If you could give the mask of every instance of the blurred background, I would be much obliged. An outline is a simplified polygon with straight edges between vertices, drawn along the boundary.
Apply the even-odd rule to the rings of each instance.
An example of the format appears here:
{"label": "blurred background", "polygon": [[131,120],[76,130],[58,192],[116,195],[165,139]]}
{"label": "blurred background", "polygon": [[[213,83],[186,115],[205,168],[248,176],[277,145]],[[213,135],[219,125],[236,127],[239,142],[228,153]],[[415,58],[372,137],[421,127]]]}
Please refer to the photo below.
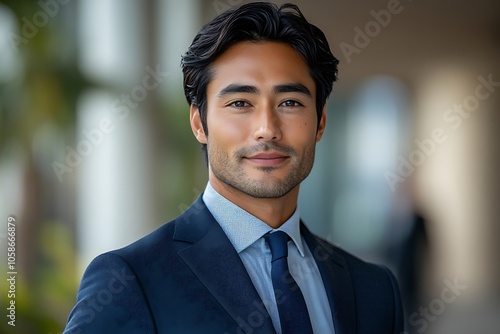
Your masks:
{"label": "blurred background", "polygon": [[[388,265],[398,276],[406,309],[407,333],[500,333],[500,175],[500,2],[493,0],[462,1],[442,0],[378,0],[370,2],[295,0],[308,20],[324,30],[340,63],[339,79],[329,100],[327,130],[317,149],[314,171],[301,187],[300,208],[304,222],[317,234],[364,259]],[[17,264],[16,327],[7,326],[5,314],[0,325],[0,333],[60,333],[73,304],[82,272],[95,255],[126,245],[179,215],[204,189],[208,175],[198,144],[190,132],[188,109],[183,93],[180,58],[201,26],[226,9],[248,2],[241,0],[0,0],[0,221],[0,245],[6,251],[7,217],[14,216],[17,224]],[[8,304],[6,280],[2,278],[0,286],[0,304],[3,315]],[[7,271],[7,256],[0,257],[3,278]]]}

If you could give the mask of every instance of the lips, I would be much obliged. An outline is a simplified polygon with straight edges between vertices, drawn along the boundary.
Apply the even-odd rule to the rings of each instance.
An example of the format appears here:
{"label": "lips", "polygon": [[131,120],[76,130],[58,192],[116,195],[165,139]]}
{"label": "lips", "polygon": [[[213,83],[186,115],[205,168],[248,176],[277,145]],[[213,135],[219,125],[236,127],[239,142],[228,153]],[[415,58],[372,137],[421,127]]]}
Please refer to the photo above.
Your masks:
{"label": "lips", "polygon": [[248,157],[246,157],[246,159],[255,164],[262,166],[276,166],[281,164],[285,162],[289,157],[281,153],[275,152],[264,152]]}
{"label": "lips", "polygon": [[261,153],[257,154],[248,158],[249,159],[275,159],[286,158],[287,156],[277,153]]}

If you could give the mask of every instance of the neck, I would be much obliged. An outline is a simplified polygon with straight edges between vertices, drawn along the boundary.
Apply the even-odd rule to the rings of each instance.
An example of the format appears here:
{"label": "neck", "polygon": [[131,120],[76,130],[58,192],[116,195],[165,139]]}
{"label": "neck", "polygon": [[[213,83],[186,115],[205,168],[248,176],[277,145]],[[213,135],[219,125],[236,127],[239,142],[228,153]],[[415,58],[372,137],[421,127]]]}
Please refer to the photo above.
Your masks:
{"label": "neck", "polygon": [[211,173],[209,174],[209,180],[212,187],[221,195],[238,206],[261,220],[274,229],[278,228],[291,217],[295,210],[297,205],[299,186],[298,185],[285,195],[278,198],[256,198],[246,194],[227,184],[222,182]]}

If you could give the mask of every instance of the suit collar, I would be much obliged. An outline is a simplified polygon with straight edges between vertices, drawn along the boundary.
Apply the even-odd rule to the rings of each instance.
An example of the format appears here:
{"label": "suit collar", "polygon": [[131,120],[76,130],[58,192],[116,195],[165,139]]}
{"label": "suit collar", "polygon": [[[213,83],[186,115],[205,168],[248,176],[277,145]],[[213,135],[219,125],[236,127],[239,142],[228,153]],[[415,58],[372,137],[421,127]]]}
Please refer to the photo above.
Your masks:
{"label": "suit collar", "polygon": [[[263,319],[260,328],[249,328],[259,333],[275,333],[271,319],[264,306],[239,256],[229,240],[204,203],[200,196],[187,210],[176,219],[175,224],[174,241],[189,243],[179,252],[179,256],[184,260],[198,278],[225,309],[239,326],[243,328],[250,326],[252,315],[256,319]],[[323,281],[330,305],[335,328],[336,334],[352,334],[356,332],[356,308],[354,294],[350,272],[345,260],[338,249],[312,234],[301,221],[301,233],[315,259]]]}
{"label": "suit collar", "polygon": [[173,237],[173,240],[185,242],[193,244],[203,238],[208,232],[212,226],[216,222],[205,205],[200,195],[182,214],[175,219],[175,229]]}
{"label": "suit collar", "polygon": [[[238,254],[221,228],[209,211],[200,196],[183,214],[176,219],[175,225],[174,240],[191,244],[179,251],[179,255],[203,284],[218,301],[241,328],[260,333],[275,333],[271,319],[246,270]],[[255,319],[260,320],[255,323]]]}
{"label": "suit collar", "polygon": [[301,225],[301,232],[314,257],[321,275],[325,288],[329,302],[336,334],[354,334],[356,331],[356,309],[354,293],[350,272],[348,267],[344,258],[335,247],[312,234],[302,222]]}

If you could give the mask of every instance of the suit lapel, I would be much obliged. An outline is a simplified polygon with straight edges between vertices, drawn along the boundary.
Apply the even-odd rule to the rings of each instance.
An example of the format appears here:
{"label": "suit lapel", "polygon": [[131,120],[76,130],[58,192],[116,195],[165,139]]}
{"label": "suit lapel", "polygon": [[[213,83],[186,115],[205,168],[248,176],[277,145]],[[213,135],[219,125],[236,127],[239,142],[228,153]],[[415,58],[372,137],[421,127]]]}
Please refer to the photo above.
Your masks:
{"label": "suit lapel", "polygon": [[275,333],[271,319],[246,270],[239,256],[220,226],[215,220],[203,202],[200,196],[188,210],[176,220],[176,230],[174,236],[175,240],[192,243],[192,245],[181,250],[178,254],[191,269],[197,277],[238,324],[243,329],[247,328],[259,333]]}
{"label": "suit lapel", "polygon": [[356,331],[356,309],[354,293],[350,273],[345,260],[335,247],[315,236],[301,222],[301,232],[315,259],[323,281],[329,302],[336,334],[354,334]]}

